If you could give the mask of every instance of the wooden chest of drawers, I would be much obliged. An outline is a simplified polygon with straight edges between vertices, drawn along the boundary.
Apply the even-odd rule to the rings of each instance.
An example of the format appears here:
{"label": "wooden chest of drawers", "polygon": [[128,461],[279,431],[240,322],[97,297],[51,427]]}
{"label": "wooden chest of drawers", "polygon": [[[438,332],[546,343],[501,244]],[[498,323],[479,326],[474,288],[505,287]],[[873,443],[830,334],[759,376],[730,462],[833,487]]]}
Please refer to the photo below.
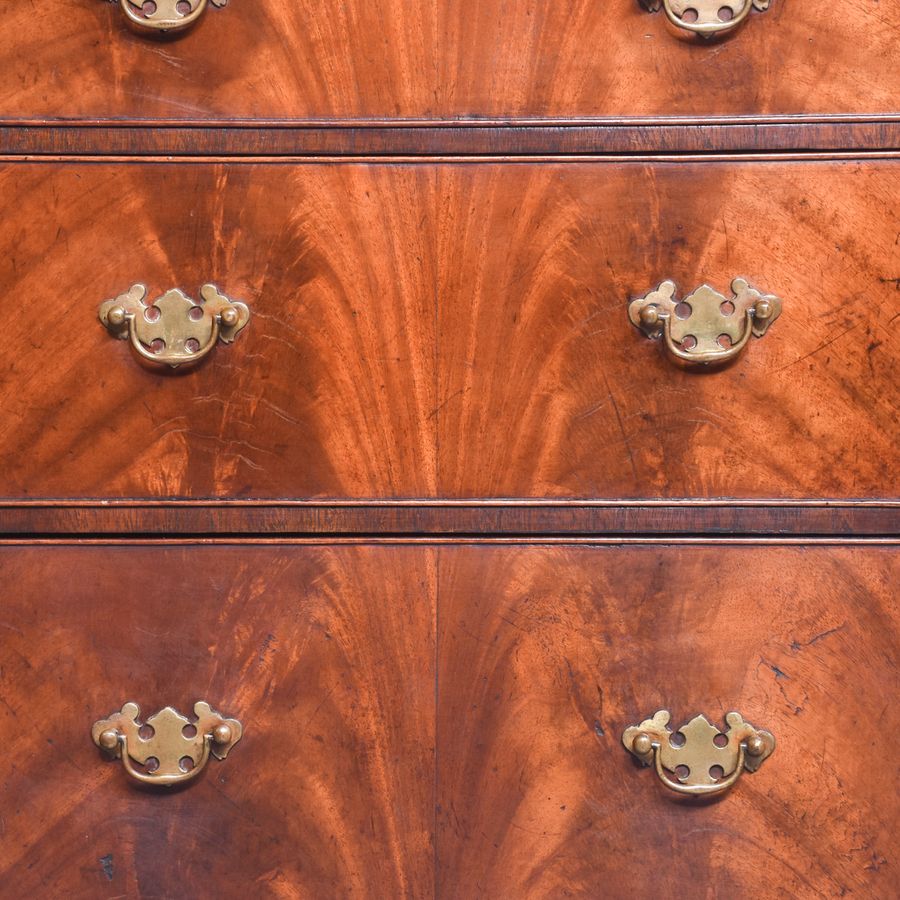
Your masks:
{"label": "wooden chest of drawers", "polygon": [[0,897],[504,897],[895,897],[900,659],[900,414],[900,67],[899,14],[882,2],[622,0],[554,6],[526,0],[353,0],[335,5],[271,0],[88,0],[79,4],[15,4],[0,43],[0,289],[0,569],[4,590],[0,635]]}

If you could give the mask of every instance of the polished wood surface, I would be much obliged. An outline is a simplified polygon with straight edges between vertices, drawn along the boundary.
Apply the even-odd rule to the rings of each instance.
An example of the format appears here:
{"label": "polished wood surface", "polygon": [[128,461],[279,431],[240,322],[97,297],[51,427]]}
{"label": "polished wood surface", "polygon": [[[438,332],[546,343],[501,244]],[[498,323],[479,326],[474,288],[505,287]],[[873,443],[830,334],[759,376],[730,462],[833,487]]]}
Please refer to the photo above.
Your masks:
{"label": "polished wood surface", "polygon": [[[481,545],[440,550],[437,893],[442,898],[659,897],[812,898],[856,895],[887,900],[897,895],[892,863],[900,804],[894,786],[900,773],[895,743],[900,721],[893,699],[898,690],[900,558],[895,548],[662,547],[501,547]],[[652,771],[640,768],[620,743],[623,729],[664,708],[672,710],[678,726],[701,711],[716,723],[732,708],[776,736],[777,749],[756,774],[745,774],[728,794],[714,802],[681,801],[661,787]]]}
{"label": "polished wood surface", "polygon": [[[5,545],[0,552],[6,595],[0,651],[0,784],[4,799],[0,870],[10,895],[173,896],[200,890],[235,897],[234,887],[279,896],[537,897],[617,895],[635,889],[685,897],[696,887],[737,898],[858,894],[886,900],[894,895],[889,866],[898,796],[884,789],[900,775],[893,739],[900,725],[889,701],[898,684],[897,545],[800,546],[754,543],[532,544],[283,543],[264,546],[250,541],[200,546],[132,543]],[[683,802],[666,794],[649,771],[638,768],[619,743],[622,728],[665,706],[681,721],[700,711],[718,721],[732,707],[776,735],[779,747],[765,766],[716,802]],[[224,763],[215,763],[188,789],[158,793],[137,788],[90,743],[89,725],[131,698],[148,713],[168,703],[184,708],[203,696],[244,723],[246,736]]]}
{"label": "polished wood surface", "polygon": [[[0,416],[0,496],[11,498],[123,497],[400,498],[897,498],[900,432],[894,387],[899,379],[896,161],[752,162],[583,161],[506,164],[486,161],[286,164],[214,163],[8,163],[0,169],[0,244],[13,248],[0,261],[0,288],[11,311],[0,334],[4,402]],[[727,370],[705,373],[679,371],[626,320],[627,301],[671,277],[686,291],[706,281],[723,291],[736,274],[785,298],[785,313]],[[154,297],[175,285],[193,293],[207,280],[252,307],[252,322],[231,347],[219,346],[195,372],[145,369],[126,343],[112,339],[95,318],[98,305],[138,281],[148,284]]]}
{"label": "polished wood surface", "polygon": [[900,534],[900,501],[809,502],[659,501],[637,502],[605,501],[486,500],[450,501],[420,499],[415,501],[243,501],[232,499],[210,501],[95,500],[85,501],[0,501],[0,534],[43,536],[66,535],[130,535],[214,537],[222,534],[240,536],[466,535],[483,534],[516,537],[658,534],[691,537],[698,534],[789,537],[825,535],[851,537]]}
{"label": "polished wood surface", "polygon": [[[441,224],[439,483],[448,496],[635,497],[896,497],[900,462],[900,421],[894,387],[900,379],[900,323],[899,184],[894,162],[733,162],[502,165],[449,165],[440,170]],[[783,316],[729,368],[704,372],[681,370],[626,320],[623,303],[672,278],[685,294],[706,282],[725,293],[736,275],[785,299]]]}
{"label": "polished wood surface", "polygon": [[[432,554],[404,547],[239,547],[112,546],[6,547],[0,549],[4,594],[0,648],[0,788],[3,798],[0,874],[7,897],[433,897],[434,671],[435,562]],[[225,762],[212,761],[196,782],[172,792],[143,790],[128,782],[119,762],[106,760],[90,739],[91,723],[134,699],[148,715],[168,704],[186,711],[201,697],[244,723],[245,735]]]}
{"label": "polished wood surface", "polygon": [[[0,260],[0,285],[6,298],[28,298],[1,332],[3,406],[0,415],[0,495],[31,496],[359,496],[434,495],[435,489],[433,348],[434,344],[433,170],[425,166],[316,166],[112,164],[8,165],[0,170],[0,245],[14,248]],[[251,322],[231,347],[219,345],[195,371],[143,368],[127,342],[113,339],[96,318],[99,303],[143,281],[155,297],[175,286],[193,295],[208,281],[251,307]]]}
{"label": "polished wood surface", "polygon": [[[686,38],[639,0],[341,0],[230,0],[181,37],[156,40],[129,32],[117,1],[7,3],[0,40],[0,551],[0,895],[13,897],[544,898],[895,898],[897,829],[900,534],[900,251],[900,70],[894,62],[900,18],[889,0],[777,0],[723,41]],[[784,315],[730,368],[685,373],[627,321],[628,301],[673,278],[684,294],[706,282],[725,292],[736,275],[784,298]],[[701,711],[718,723],[731,708],[777,736],[776,754],[720,801],[675,800],[621,746],[621,730],[666,706],[680,724]],[[244,740],[183,790],[142,790],[90,742],[90,724],[134,699],[148,716],[169,703],[187,712],[198,698],[244,723]],[[97,307],[141,281],[152,297],[210,282],[252,310],[249,328],[195,369],[152,369],[99,325]]]}
{"label": "polished wood surface", "polygon": [[625,120],[600,124],[554,122],[529,125],[465,120],[443,125],[383,122],[351,125],[335,122],[312,125],[301,123],[261,124],[253,129],[234,123],[220,126],[197,124],[151,128],[136,125],[65,123],[19,126],[0,124],[0,150],[1,154],[195,157],[224,155],[280,157],[387,155],[500,155],[669,153],[835,151],[870,152],[900,150],[900,117],[856,122],[827,118],[821,121],[763,122],[752,120],[669,120],[659,123]]}
{"label": "polished wood surface", "polygon": [[194,30],[175,40],[156,41],[131,33],[117,4],[86,0],[79,3],[8,3],[0,49],[0,108],[4,119],[162,119],[167,120],[423,118],[492,117],[592,117],[837,114],[861,115],[897,113],[900,71],[885,62],[895,56],[897,10],[878,0],[794,3],[774,0],[768,13],[754,14],[740,31],[723,41],[705,42],[679,36],[661,14],[648,14],[636,0],[548,5],[526,0],[434,0],[412,4],[397,0],[356,0],[328,7],[314,0],[233,0],[225,10],[209,12]]}

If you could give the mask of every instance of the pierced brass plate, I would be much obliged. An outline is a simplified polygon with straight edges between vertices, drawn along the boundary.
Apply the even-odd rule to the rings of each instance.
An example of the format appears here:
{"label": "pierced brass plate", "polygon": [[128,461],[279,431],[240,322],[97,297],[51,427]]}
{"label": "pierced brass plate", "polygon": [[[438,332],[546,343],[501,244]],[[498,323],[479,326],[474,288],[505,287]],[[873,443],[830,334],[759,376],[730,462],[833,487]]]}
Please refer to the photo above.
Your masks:
{"label": "pierced brass plate", "polygon": [[[130,24],[139,30],[161,34],[178,32],[186,30],[196,23],[206,10],[208,4],[208,0],[118,0],[120,6]],[[229,0],[209,0],[214,6],[224,7]]]}
{"label": "pierced brass plate", "polygon": [[176,367],[198,362],[210,352],[218,341],[230,344],[249,321],[250,313],[247,305],[229,299],[212,284],[203,285],[200,292],[203,302],[198,304],[178,289],[173,289],[154,301],[147,302],[147,287],[137,283],[126,293],[101,304],[99,314],[101,322],[117,337],[129,340],[140,357],[153,363]]}
{"label": "pierced brass plate", "polygon": [[665,281],[655,290],[629,304],[629,317],[632,323],[653,339],[661,338],[670,357],[676,362],[708,366],[726,363],[736,358],[749,342],[751,336],[762,337],[781,313],[783,300],[773,295],[765,295],[750,287],[746,279],[738,277],[732,281],[733,298],[729,299],[708,285],[703,285],[680,302],[676,297],[676,284],[670,280]]}
{"label": "pierced brass plate", "polygon": [[[728,727],[723,733],[700,714],[674,732],[667,726],[672,716],[668,710],[660,710],[651,718],[624,730],[623,741],[624,747],[646,766],[653,765],[659,778],[666,787],[677,793],[693,796],[712,796],[724,793],[735,783],[743,771],[755,772],[775,749],[775,739],[769,732],[757,729],[745,721],[739,712],[729,712],[724,719]],[[681,736],[677,743],[671,741],[675,735]]]}
{"label": "pierced brass plate", "polygon": [[[123,705],[121,711],[94,723],[92,733],[93,742],[111,757],[121,759],[128,775],[139,783],[168,787],[185,783],[200,774],[211,756],[223,761],[242,736],[242,724],[236,720],[224,718],[203,700],[194,704],[195,722],[168,706],[141,723],[139,706],[131,701]],[[142,737],[142,729],[150,733]]]}
{"label": "pierced brass plate", "polygon": [[770,7],[770,0],[642,0],[643,6],[653,12],[663,9],[667,17],[676,27],[703,37],[711,37],[732,31],[739,27],[753,9],[764,11]]}

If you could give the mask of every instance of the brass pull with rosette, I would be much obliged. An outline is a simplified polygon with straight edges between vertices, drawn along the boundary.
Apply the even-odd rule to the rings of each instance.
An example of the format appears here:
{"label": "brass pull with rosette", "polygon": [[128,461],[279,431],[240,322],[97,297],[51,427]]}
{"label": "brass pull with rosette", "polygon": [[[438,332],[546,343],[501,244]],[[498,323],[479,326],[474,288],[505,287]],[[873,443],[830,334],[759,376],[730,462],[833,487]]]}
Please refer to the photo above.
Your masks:
{"label": "brass pull with rosette", "polygon": [[678,28],[707,38],[733,31],[744,22],[752,10],[765,11],[770,7],[770,0],[643,0],[644,6],[649,10],[655,12],[662,8],[670,21]]}
{"label": "brass pull with rosette", "polygon": [[195,778],[205,767],[211,756],[223,761],[242,736],[243,730],[239,721],[221,716],[203,700],[194,704],[195,721],[190,720],[168,706],[142,723],[138,704],[127,702],[119,712],[96,722],[92,729],[93,742],[112,758],[120,758],[128,775],[142,784],[169,787],[185,783]]}
{"label": "brass pull with rosette", "polygon": [[230,344],[249,321],[250,313],[247,305],[229,299],[212,284],[203,285],[200,292],[203,302],[198,304],[178,289],[173,289],[154,301],[147,302],[147,287],[137,283],[126,293],[101,305],[99,312],[100,321],[117,337],[128,339],[139,356],[148,361],[173,367],[200,362],[219,341]]}
{"label": "brass pull with rosette", "polygon": [[184,31],[196,23],[206,10],[209,1],[216,7],[224,7],[228,0],[118,0],[120,6],[130,24],[140,31],[162,34]]}
{"label": "brass pull with rosette", "polygon": [[646,766],[653,766],[661,782],[669,789],[680,794],[709,797],[724,793],[737,781],[743,771],[755,772],[775,749],[775,739],[769,732],[757,729],[743,719],[740,713],[730,711],[725,718],[728,728],[723,732],[711,724],[702,714],[673,732],[668,726],[671,716],[668,710],[660,710],[651,718],[624,730],[623,741],[624,747]]}
{"label": "brass pull with rosette", "polygon": [[629,319],[651,339],[661,338],[668,353],[675,362],[708,366],[720,365],[736,358],[749,342],[751,336],[762,337],[781,313],[783,300],[773,295],[765,295],[750,286],[746,279],[738,277],[732,281],[733,297],[729,299],[705,284],[679,302],[676,296],[676,284],[670,280],[665,281],[655,290],[629,304]]}

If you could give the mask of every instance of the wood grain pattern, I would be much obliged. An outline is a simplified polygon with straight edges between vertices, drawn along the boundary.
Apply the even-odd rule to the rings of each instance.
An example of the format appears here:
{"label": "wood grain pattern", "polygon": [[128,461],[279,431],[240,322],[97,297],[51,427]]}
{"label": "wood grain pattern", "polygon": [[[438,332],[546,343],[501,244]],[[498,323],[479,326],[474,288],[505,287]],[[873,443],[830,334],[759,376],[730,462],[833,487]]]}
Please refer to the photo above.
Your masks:
{"label": "wood grain pattern", "polygon": [[[0,334],[2,409],[0,416],[0,494],[55,497],[76,494],[104,496],[403,496],[435,493],[433,352],[435,263],[430,229],[434,172],[425,167],[369,166],[291,168],[242,165],[84,165],[7,166],[0,170],[0,245],[9,249],[0,262],[0,284],[8,303],[23,298]],[[97,305],[139,281],[148,284],[154,297],[176,285],[194,295],[207,280],[252,308],[252,322],[231,347],[219,347],[195,371],[144,369],[126,343],[113,340],[96,319]]]}
{"label": "wood grain pattern", "polygon": [[[894,739],[900,723],[893,699],[900,687],[896,548],[623,547],[469,547],[440,551],[438,750],[438,895],[445,898],[649,896],[757,898],[856,895],[887,900],[895,896],[895,835],[900,809],[893,785],[900,774]],[[746,776],[720,801],[701,803],[673,800],[649,771],[638,767],[620,744],[623,729],[662,708],[670,708],[680,724],[700,711],[717,720],[732,708],[776,735],[778,748],[758,773]]]}
{"label": "wood grain pattern", "polygon": [[669,120],[662,122],[549,123],[522,125],[461,120],[451,125],[380,122],[363,124],[260,124],[255,127],[187,125],[149,128],[137,125],[106,124],[0,125],[0,153],[15,155],[182,156],[253,155],[270,156],[448,155],[471,154],[477,155],[695,153],[749,151],[887,151],[900,149],[900,119],[857,122],[834,119],[803,121],[789,118],[773,121],[713,120]]}
{"label": "wood grain pattern", "polygon": [[[123,497],[376,498],[897,498],[900,428],[893,387],[898,381],[898,182],[895,161],[729,162],[398,163],[8,164],[0,169],[0,244],[14,249],[0,261],[0,287],[8,303],[24,297],[0,334],[4,403],[0,416],[0,495],[9,498]],[[687,290],[707,281],[723,290],[737,274],[785,298],[785,315],[728,370],[709,373],[680,372],[626,320],[626,303],[670,276]],[[254,310],[248,330],[195,371],[171,373],[142,369],[125,343],[113,341],[96,321],[97,305],[140,279],[159,292],[177,285],[194,292],[207,279]]]}
{"label": "wood grain pattern", "polygon": [[[0,551],[5,590],[0,648],[0,789],[3,799],[0,871],[6,896],[79,897],[124,896],[433,897],[434,561],[429,551],[395,547],[242,547],[4,547]],[[159,794],[132,787],[118,763],[106,761],[90,741],[90,724],[132,698],[148,713],[169,703],[187,710],[200,697],[242,720],[245,737],[223,764],[214,762],[188,789]]]}
{"label": "wood grain pattern", "polygon": [[679,37],[660,14],[650,15],[634,0],[547,5],[528,0],[435,0],[412,4],[397,0],[357,0],[325,7],[315,0],[248,0],[209,14],[195,30],[176,40],[157,42],[128,32],[118,7],[100,0],[77,3],[10,3],[4,14],[4,36],[0,42],[0,108],[5,119],[177,119],[186,120],[511,117],[798,114],[835,113],[872,114],[897,112],[900,71],[884,62],[894,55],[898,21],[895,7],[879,0],[803,3],[775,0],[767,13],[753,15],[745,27],[725,41],[708,43]]}
{"label": "wood grain pattern", "polygon": [[705,42],[673,32],[662,14],[650,15],[634,0],[603,2],[579,0],[563,5],[537,3],[532,0],[442,0],[439,28],[443,38],[438,81],[448,87],[447,107],[458,115],[556,116],[571,115],[743,115],[767,113],[896,112],[900,72],[887,73],[879,58],[894,53],[899,14],[876,0],[851,0],[840,5],[773,0],[770,11],[752,15],[746,26],[720,42]]}
{"label": "wood grain pattern", "polygon": [[[900,447],[900,420],[893,387],[900,379],[900,280],[898,181],[894,163],[732,163],[459,164],[440,168],[441,224],[439,483],[447,496],[634,497],[896,497]],[[679,370],[622,315],[626,299],[641,296],[669,277],[687,292],[707,282],[725,292],[736,274],[785,299],[784,315],[728,369],[703,373]]]}
{"label": "wood grain pattern", "polygon": [[389,0],[364,0],[324,7],[318,0],[248,0],[221,11],[211,11],[193,31],[175,39],[155,40],[130,32],[117,5],[95,0],[65,6],[65,15],[57,4],[15,5],[5,12],[6,36],[0,43],[0,106],[6,119],[170,118],[206,121],[237,118],[325,118],[353,116],[392,116],[430,112],[436,78],[434,4]]}
{"label": "wood grain pattern", "polygon": [[780,503],[770,499],[754,505],[732,501],[709,503],[685,501],[662,502],[500,501],[484,499],[460,502],[423,500],[403,502],[327,501],[263,502],[226,499],[219,501],[36,501],[0,502],[0,534],[29,536],[80,535],[212,536],[237,535],[297,536],[424,535],[572,536],[648,534],[690,536],[694,535],[867,536],[900,535],[900,502],[811,503]]}

